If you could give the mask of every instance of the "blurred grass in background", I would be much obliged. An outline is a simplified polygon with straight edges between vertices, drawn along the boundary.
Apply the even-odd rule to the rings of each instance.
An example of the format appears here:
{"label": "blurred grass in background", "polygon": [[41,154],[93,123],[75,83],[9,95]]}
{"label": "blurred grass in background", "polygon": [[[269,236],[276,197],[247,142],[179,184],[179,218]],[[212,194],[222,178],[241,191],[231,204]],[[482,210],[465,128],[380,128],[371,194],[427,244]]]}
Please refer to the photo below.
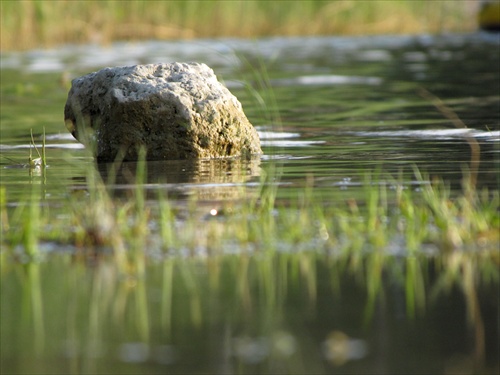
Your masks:
{"label": "blurred grass in background", "polygon": [[52,47],[57,45],[71,43],[99,43],[104,44],[119,40],[208,38],[217,37],[232,37],[243,38],[268,36],[349,35],[456,32],[466,32],[476,29],[476,21],[479,4],[478,0],[344,0],[258,1],[254,0],[240,1],[195,0],[181,1],[143,1],[139,0],[121,1],[106,0],[98,1],[52,1],[44,0],[22,1],[2,0],[0,30],[2,51]]}

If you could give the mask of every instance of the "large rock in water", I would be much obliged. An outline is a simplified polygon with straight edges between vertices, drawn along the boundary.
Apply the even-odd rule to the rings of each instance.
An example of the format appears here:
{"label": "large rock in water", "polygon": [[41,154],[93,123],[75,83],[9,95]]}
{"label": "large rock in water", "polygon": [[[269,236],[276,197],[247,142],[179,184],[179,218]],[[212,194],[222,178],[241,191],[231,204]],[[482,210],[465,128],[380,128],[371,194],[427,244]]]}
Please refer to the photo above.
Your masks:
{"label": "large rock in water", "polygon": [[66,126],[76,139],[93,148],[95,155],[99,161],[111,161],[118,157],[128,160],[137,160],[141,146],[147,150],[147,160],[207,158],[233,156],[248,156],[262,153],[258,134],[245,115],[239,102],[217,79],[212,69],[204,64],[194,63],[165,63],[122,67],[106,68],[73,80],[64,111]]}

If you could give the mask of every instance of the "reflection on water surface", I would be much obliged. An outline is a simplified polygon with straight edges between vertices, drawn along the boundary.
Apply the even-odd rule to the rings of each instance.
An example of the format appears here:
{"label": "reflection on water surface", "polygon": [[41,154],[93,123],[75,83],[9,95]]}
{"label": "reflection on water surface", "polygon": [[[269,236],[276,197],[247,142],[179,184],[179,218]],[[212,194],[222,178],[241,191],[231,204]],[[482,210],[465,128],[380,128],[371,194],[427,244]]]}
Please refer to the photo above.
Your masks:
{"label": "reflection on water surface", "polygon": [[[408,248],[406,239],[397,237],[381,249],[360,246],[350,237],[332,239],[318,220],[302,221],[300,207],[287,207],[307,186],[325,207],[336,202],[362,202],[366,199],[367,175],[382,176],[386,172],[405,181],[403,188],[421,192],[429,181],[416,181],[413,172],[414,165],[432,177],[441,177],[457,192],[471,161],[471,138],[480,146],[478,186],[497,193],[500,162],[500,40],[497,34],[352,38],[277,38],[256,41],[222,40],[215,41],[120,43],[109,46],[70,46],[55,50],[2,54],[2,75],[0,161],[1,185],[7,197],[0,205],[13,218],[35,188],[41,194],[42,210],[51,211],[54,222],[68,221],[64,206],[71,199],[87,202],[91,193],[87,181],[94,164],[79,144],[68,136],[61,117],[70,78],[107,66],[168,61],[195,61],[208,63],[241,101],[248,116],[260,132],[265,154],[261,159],[245,162],[233,160],[149,162],[144,184],[147,211],[161,210],[160,195],[179,206],[173,232],[194,216],[200,238],[181,238],[173,252],[163,252],[159,238],[151,238],[125,277],[114,262],[98,253],[86,258],[79,249],[54,239],[41,245],[43,261],[21,265],[23,248],[11,249],[1,242],[1,373],[324,373],[498,373],[498,324],[499,260],[483,249],[443,252],[433,244],[423,244],[415,251]],[[264,192],[263,187],[278,187],[276,199],[284,203],[286,210],[273,212],[274,220],[297,220],[297,233],[282,233],[282,243],[266,243],[266,227],[253,234],[262,249],[250,243],[242,248],[238,241],[212,242],[213,234],[239,220],[252,221],[253,216],[236,215],[238,204]],[[105,164],[99,166],[100,176],[108,183],[119,208],[126,207],[136,194],[137,163],[124,163],[116,170]],[[39,147],[43,126],[47,134],[48,167],[45,174],[34,174],[21,166],[27,162],[32,127]],[[417,93],[421,86],[438,96],[469,128],[457,129],[449,118]],[[391,198],[399,187],[391,180],[377,180],[373,186],[386,186]],[[161,231],[161,217],[148,224],[152,232]],[[300,231],[317,233],[307,241],[301,240]],[[265,65],[269,81],[262,82],[261,65]],[[364,225],[364,217],[345,226]],[[231,215],[225,215],[221,208],[231,209],[236,207]]]}

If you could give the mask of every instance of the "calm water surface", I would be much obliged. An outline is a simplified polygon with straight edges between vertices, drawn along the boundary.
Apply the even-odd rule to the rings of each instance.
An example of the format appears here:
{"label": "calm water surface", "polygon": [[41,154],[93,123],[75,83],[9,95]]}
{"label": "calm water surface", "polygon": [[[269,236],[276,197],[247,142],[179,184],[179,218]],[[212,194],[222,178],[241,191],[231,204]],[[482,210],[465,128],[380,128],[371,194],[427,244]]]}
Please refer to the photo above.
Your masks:
{"label": "calm water surface", "polygon": [[[242,200],[242,185],[251,193],[265,171],[274,166],[280,172],[278,199],[285,201],[308,183],[326,202],[362,197],[366,174],[382,172],[407,178],[409,186],[418,190],[412,167],[442,178],[458,191],[464,171],[470,169],[471,143],[480,145],[479,186],[495,190],[499,189],[500,147],[500,35],[474,34],[466,35],[351,38],[278,38],[254,41],[237,40],[119,43],[108,46],[70,46],[56,50],[1,54],[1,186],[6,188],[9,208],[14,209],[35,184],[43,185],[44,199],[52,210],[71,194],[85,189],[87,172],[94,162],[64,128],[63,109],[71,78],[108,66],[177,61],[206,62],[241,101],[246,113],[260,133],[265,156],[244,165],[235,161],[157,162],[148,164],[147,188],[150,205],[154,206],[158,190],[167,191],[173,203],[182,205],[191,194],[197,196],[202,214],[224,201]],[[420,254],[409,257],[382,257],[372,253],[354,261],[336,260],[311,248],[298,254],[288,250],[274,255],[242,255],[237,248],[221,259],[176,257],[160,261],[148,261],[145,279],[122,280],[113,267],[106,264],[92,268],[71,261],[63,255],[75,249],[45,243],[46,261],[22,267],[2,262],[1,347],[1,373],[455,373],[496,373],[499,368],[498,280],[476,284],[472,293],[466,281],[449,282],[458,261]],[[49,167],[45,177],[30,175],[23,165],[29,152],[30,128],[38,145],[45,126]],[[123,165],[114,185],[118,199],[133,189],[134,163]],[[468,128],[459,128],[420,93],[427,89],[453,110]],[[408,307],[409,280],[427,292],[417,313]],[[107,165],[98,166],[105,180],[108,176]],[[481,258],[471,258],[481,270]],[[484,278],[464,272],[475,280]]]}

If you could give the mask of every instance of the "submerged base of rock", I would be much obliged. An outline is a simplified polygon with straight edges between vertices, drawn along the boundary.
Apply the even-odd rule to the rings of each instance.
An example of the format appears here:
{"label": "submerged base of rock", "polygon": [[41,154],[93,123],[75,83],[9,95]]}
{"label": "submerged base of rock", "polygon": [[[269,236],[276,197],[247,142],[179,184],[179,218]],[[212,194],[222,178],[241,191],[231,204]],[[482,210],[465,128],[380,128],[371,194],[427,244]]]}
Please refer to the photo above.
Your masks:
{"label": "submerged base of rock", "polygon": [[146,160],[211,158],[233,156],[248,156],[262,153],[258,134],[245,115],[239,102],[217,79],[212,69],[204,64],[194,63],[169,63],[107,68],[73,80],[64,111],[66,125],[75,138],[93,149],[95,155],[99,161],[112,161],[118,158],[125,160],[137,160],[141,149],[146,150]]}

